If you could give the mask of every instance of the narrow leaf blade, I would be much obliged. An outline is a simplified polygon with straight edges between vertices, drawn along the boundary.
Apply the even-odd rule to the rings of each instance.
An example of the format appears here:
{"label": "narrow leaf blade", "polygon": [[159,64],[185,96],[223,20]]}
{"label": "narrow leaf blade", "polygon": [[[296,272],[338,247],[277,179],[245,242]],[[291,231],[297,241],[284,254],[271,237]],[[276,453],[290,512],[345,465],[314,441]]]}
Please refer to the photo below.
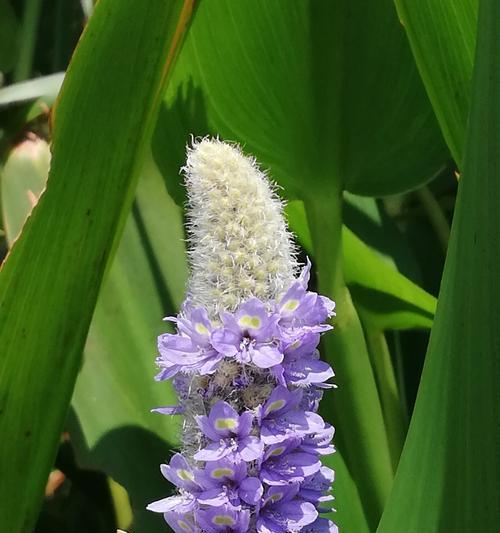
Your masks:
{"label": "narrow leaf blade", "polygon": [[151,0],[139,4],[131,0],[100,0],[73,57],[55,113],[52,165],[46,190],[7,259],[0,274],[0,343],[2,350],[0,373],[0,434],[9,436],[0,442],[0,511],[5,529],[14,532],[31,530],[56,448],[80,362],[80,357],[107,260],[130,203],[138,172],[171,61],[191,12],[191,2],[166,2]]}
{"label": "narrow leaf blade", "polygon": [[498,60],[500,52],[500,4],[495,0],[483,0],[480,5],[477,48],[470,123],[468,132],[463,174],[460,184],[449,249],[435,321],[413,417],[392,493],[378,531],[384,533],[435,531],[494,531],[498,528],[500,463],[498,444],[500,440],[500,388],[499,384],[500,336],[499,284],[500,242],[497,231],[500,226],[500,151],[500,70]]}

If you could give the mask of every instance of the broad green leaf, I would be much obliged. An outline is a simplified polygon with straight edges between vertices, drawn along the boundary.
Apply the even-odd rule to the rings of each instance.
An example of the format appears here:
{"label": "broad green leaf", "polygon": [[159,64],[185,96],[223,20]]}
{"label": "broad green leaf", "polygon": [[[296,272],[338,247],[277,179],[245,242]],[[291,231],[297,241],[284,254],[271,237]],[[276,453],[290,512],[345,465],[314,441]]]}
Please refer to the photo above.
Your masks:
{"label": "broad green leaf", "polygon": [[394,0],[402,23],[407,32],[414,55],[423,81],[441,127],[444,137],[457,164],[461,167],[463,157],[466,127],[470,103],[470,94],[476,34],[476,25],[478,0],[421,0],[417,2],[413,0]]}
{"label": "broad green leaf", "polygon": [[397,271],[394,266],[389,263],[372,249],[363,243],[354,233],[344,226],[343,231],[343,261],[346,282],[350,289],[357,308],[362,308],[364,317],[380,330],[389,329],[431,328],[436,305],[436,299]]}
{"label": "broad green leaf", "polygon": [[[300,0],[250,3],[240,0],[207,0],[201,4],[179,59],[166,99],[169,122],[182,124],[182,132],[198,135],[216,133],[227,139],[239,141],[266,166],[270,168],[272,177],[285,187],[287,196],[299,196],[316,191],[319,185],[340,179],[349,190],[366,194],[387,194],[409,189],[430,178],[448,156],[404,34],[391,1],[383,0],[368,9],[363,1],[308,2]],[[162,133],[180,148],[185,143],[186,135]],[[155,156],[163,170],[162,154],[156,151]],[[177,173],[178,157],[171,170]],[[158,129],[167,128],[160,119]]]}
{"label": "broad green leaf", "polygon": [[10,436],[0,442],[0,511],[4,528],[14,533],[31,530],[43,492],[43,488],[54,456],[80,362],[83,346],[106,263],[129,207],[159,100],[173,56],[191,12],[191,2],[166,2],[153,0],[138,4],[130,0],[100,0],[74,55],[56,108],[52,151],[53,155],[47,188],[12,249],[0,274],[0,343],[2,350],[0,373],[0,434]]}
{"label": "broad green leaf", "polygon": [[497,531],[500,506],[498,483],[500,476],[500,385],[499,381],[500,337],[499,283],[500,243],[497,232],[500,225],[500,93],[500,4],[495,0],[482,0],[480,4],[477,46],[470,121],[467,136],[464,164],[437,311],[414,413],[392,493],[378,531],[382,533],[397,533],[475,531],[488,532]]}
{"label": "broad green leaf", "polygon": [[153,381],[155,373],[156,336],[168,329],[162,317],[174,314],[180,305],[187,274],[181,212],[168,196],[161,178],[149,165],[141,176],[133,209],[125,228],[124,234],[109,273],[103,285],[93,318],[84,354],[84,363],[76,384],[72,402],[81,434],[77,440],[77,458],[85,466],[105,471],[128,490],[134,512],[134,529],[141,532],[156,531],[161,527],[160,517],[146,510],[146,504],[168,495],[169,485],[160,473],[159,467],[176,446],[179,433],[180,417],[169,417],[149,412],[152,408],[165,405],[174,405],[178,402],[169,383]]}
{"label": "broad green leaf", "polygon": [[40,138],[33,138],[24,141],[12,149],[1,172],[1,192],[3,224],[10,246],[19,234],[27,217],[36,203],[45,185],[50,163],[50,150],[48,144]]}
{"label": "broad green leaf", "polygon": [[[345,280],[351,292],[356,308],[362,310],[364,319],[370,321],[371,326],[381,330],[394,329],[431,328],[436,305],[436,299],[400,273],[389,259],[369,247],[348,228],[343,225],[342,232],[342,258]],[[287,217],[291,228],[297,236],[299,241],[308,253],[312,253],[312,242],[306,214],[302,201],[293,200],[286,207]]]}

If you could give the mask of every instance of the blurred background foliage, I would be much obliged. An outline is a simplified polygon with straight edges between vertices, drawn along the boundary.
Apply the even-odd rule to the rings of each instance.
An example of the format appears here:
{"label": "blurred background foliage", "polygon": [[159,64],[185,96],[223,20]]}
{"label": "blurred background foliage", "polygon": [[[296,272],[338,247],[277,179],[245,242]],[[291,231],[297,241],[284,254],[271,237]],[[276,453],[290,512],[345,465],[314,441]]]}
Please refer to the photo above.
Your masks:
{"label": "blurred background foliage", "polygon": [[[151,414],[150,408],[175,401],[169,385],[153,383],[156,336],[168,327],[161,319],[178,311],[188,274],[183,223],[185,194],[180,175],[190,137],[210,134],[239,143],[266,168],[287,202],[286,216],[304,257],[313,259],[315,287],[337,300],[336,331],[323,339],[323,355],[336,369],[338,389],[325,395],[322,412],[336,427],[337,453],[329,460],[335,468],[336,521],[343,532],[361,533],[379,531],[402,533],[394,508],[407,509],[415,497],[414,515],[423,515],[425,496],[415,495],[410,480],[433,470],[442,488],[457,457],[447,448],[456,428],[440,441],[445,451],[426,454],[428,461],[412,472],[410,458],[386,509],[416,401],[443,272],[466,144],[476,32],[477,0],[422,1],[388,0],[277,1],[199,0],[191,17],[191,2],[150,0],[143,2],[100,0],[95,10],[90,0],[0,0],[0,166],[1,202],[0,259],[8,258],[0,278],[0,294],[7,303],[13,281],[30,275],[34,292],[17,291],[19,322],[51,313],[47,328],[53,332],[30,357],[37,361],[37,391],[50,397],[58,413],[50,427],[22,446],[33,462],[40,460],[39,478],[46,488],[40,513],[41,490],[33,490],[16,509],[0,505],[11,531],[62,532],[161,531],[161,519],[145,511],[146,504],[170,491],[157,466],[176,448],[179,420]],[[476,130],[469,136],[471,182],[478,174],[476,159],[492,159],[481,175],[493,174],[483,199],[471,194],[491,215],[478,231],[494,240],[495,214],[489,208],[496,199],[494,151],[478,156],[477,143],[495,147],[496,121],[480,141]],[[410,519],[407,531],[459,531],[445,519],[460,509],[459,500],[433,494],[431,519]],[[427,412],[449,424],[446,381],[431,380],[414,434],[422,429]],[[1,430],[21,431],[35,416],[22,410],[22,393],[9,405],[6,377],[0,384],[1,407],[20,419],[19,428],[5,424]],[[65,283],[36,274],[50,253],[56,262],[58,250],[66,258]],[[433,336],[443,344],[465,326],[445,310]],[[5,356],[4,377],[25,356],[13,333],[3,327],[11,355]],[[67,315],[65,293],[74,285],[81,286],[82,318]],[[486,330],[484,375],[498,363],[498,338]],[[39,244],[47,224],[68,226],[67,235],[54,235],[52,253]],[[2,489],[15,497],[31,485],[29,476],[12,475]],[[472,358],[472,340],[449,361],[448,370]],[[476,225],[464,207],[462,239],[477,238]],[[479,91],[485,111],[497,119],[496,94]],[[79,239],[95,255],[86,262],[67,250]],[[496,424],[499,411],[488,408],[473,431]],[[71,354],[65,354],[57,332],[66,329],[74,335]],[[466,274],[451,272],[458,278],[446,298],[459,299]],[[493,265],[497,248],[484,245],[476,259]],[[499,507],[494,497],[482,518],[485,532]],[[0,463],[18,448],[15,438],[0,451]],[[484,0],[484,19],[495,16],[494,0]],[[20,380],[29,385],[34,376],[19,363]],[[457,371],[449,390],[460,388],[466,375]],[[493,30],[485,26],[485,49],[494,46]],[[73,366],[58,375],[58,361],[67,356]],[[473,474],[460,497],[477,492]],[[164,10],[165,24],[154,26],[154,15]],[[481,296],[494,299],[498,286],[488,296],[486,275]],[[51,293],[61,293],[50,308],[44,298]],[[72,218],[91,209],[96,219]],[[107,176],[118,192],[105,194]],[[464,523],[472,525],[475,511],[470,508]],[[42,195],[41,202],[25,226],[24,221]],[[437,416],[434,401],[443,401],[443,412]],[[77,161],[96,160],[82,171]],[[483,56],[482,73],[493,68]],[[119,44],[130,31],[130,47]],[[496,387],[492,381],[482,388],[489,393]],[[495,324],[495,311],[483,325]],[[117,214],[106,226],[106,212]],[[479,461],[492,459],[493,448]],[[87,23],[75,56],[71,56]],[[12,519],[14,511],[28,518]],[[93,264],[96,275],[87,279]]]}

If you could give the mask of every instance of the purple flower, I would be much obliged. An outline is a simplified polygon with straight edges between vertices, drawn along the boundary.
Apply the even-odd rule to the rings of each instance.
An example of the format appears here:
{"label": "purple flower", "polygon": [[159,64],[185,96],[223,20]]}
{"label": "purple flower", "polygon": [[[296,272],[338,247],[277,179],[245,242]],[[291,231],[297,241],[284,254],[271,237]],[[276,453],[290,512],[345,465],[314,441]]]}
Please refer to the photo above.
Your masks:
{"label": "purple flower", "polygon": [[335,449],[331,443],[335,430],[333,426],[325,423],[322,429],[314,433],[309,434],[304,437],[300,446],[300,449],[309,453],[315,453],[321,455],[326,455],[334,453]]}
{"label": "purple flower", "polygon": [[217,508],[200,509],[195,512],[195,516],[198,523],[204,532],[211,533],[227,533],[231,532],[238,533],[247,533],[249,530],[250,514],[249,510],[246,510],[226,504]]}
{"label": "purple flower", "polygon": [[305,527],[301,531],[301,533],[338,533],[339,529],[334,523],[329,520],[324,518],[318,517],[313,523]]}
{"label": "purple flower", "polygon": [[253,461],[262,455],[263,444],[258,437],[250,435],[254,416],[249,410],[239,415],[227,402],[219,401],[212,408],[208,417],[204,415],[195,418],[204,435],[213,442],[195,454],[194,459],[202,461],[214,461],[236,452],[245,461]]}
{"label": "purple flower", "polygon": [[271,487],[267,490],[257,520],[256,528],[258,533],[276,533],[299,532],[304,527],[314,522],[318,516],[318,512],[312,504],[296,498],[299,488],[298,484],[293,484],[287,486]]}
{"label": "purple flower", "polygon": [[240,482],[247,477],[247,464],[234,455],[230,455],[216,461],[207,462],[202,475],[203,482],[206,487],[239,486]]}
{"label": "purple flower", "polygon": [[333,496],[325,494],[330,490],[334,480],[334,471],[326,466],[321,466],[320,470],[304,481],[301,485],[299,494],[301,498],[316,505],[334,500]]}
{"label": "purple flower", "polygon": [[301,399],[302,393],[299,388],[291,393],[286,387],[278,386],[273,391],[269,399],[259,411],[259,415],[261,428],[261,438],[264,444],[273,444],[281,442],[288,438],[296,436],[301,437],[314,432],[324,429],[324,421],[318,414],[311,412],[297,410],[296,408]]}
{"label": "purple flower", "polygon": [[174,511],[164,512],[164,518],[167,523],[175,533],[201,533],[200,529],[195,523],[194,517],[192,513],[181,513]]}
{"label": "purple flower", "polygon": [[157,359],[158,366],[163,369],[155,378],[160,381],[174,377],[179,371],[188,373],[197,372],[202,375],[213,373],[220,361],[224,356],[213,348],[210,342],[211,333],[213,328],[204,309],[193,309],[187,317],[171,318],[167,319],[177,323],[178,334],[161,334],[158,339],[158,348],[160,355]]}
{"label": "purple flower", "polygon": [[277,340],[278,332],[277,324],[279,317],[274,314],[269,315],[261,301],[256,298],[252,298],[242,304],[234,315],[226,312],[221,315],[223,327],[215,331],[212,336],[212,346],[220,353],[228,357],[233,357],[238,361],[245,364],[252,363],[260,368],[265,369],[278,365],[283,359],[283,355],[279,349]]}
{"label": "purple flower", "polygon": [[194,492],[202,490],[202,487],[198,480],[200,476],[201,472],[199,469],[191,467],[183,456],[177,453],[172,456],[169,465],[161,465],[161,471],[164,477],[174,485],[187,491]]}
{"label": "purple flower", "polygon": [[[289,327],[306,326],[311,326],[316,328],[329,317],[335,315],[335,303],[328,298],[306,290],[309,277],[310,265],[309,260],[308,263],[304,268],[299,279],[291,285],[291,286],[281,299],[278,305],[280,317],[280,325]],[[324,326],[320,326],[316,331],[325,331]],[[328,325],[326,329],[331,329]]]}
{"label": "purple flower", "polygon": [[261,466],[260,479],[269,486],[286,485],[290,483],[302,483],[307,478],[317,473],[321,467],[321,463],[317,456],[308,453],[297,451],[298,452],[285,453],[268,458]]}
{"label": "purple flower", "polygon": [[316,411],[324,390],[333,386],[327,383],[334,374],[330,366],[319,358],[318,346],[321,334],[330,329],[323,321],[334,314],[334,302],[307,290],[310,262],[278,301],[264,303],[254,297],[243,302],[234,313],[222,312],[220,325],[214,326],[204,309],[184,307],[180,317],[169,319],[176,323],[177,333],[159,337],[159,380],[175,377],[174,385],[179,397],[179,406],[159,407],[153,411],[168,415],[184,412],[194,446],[186,442],[190,454],[175,454],[168,465],[160,466],[164,477],[179,488],[180,494],[151,503],[147,509],[164,514],[165,520],[175,532],[222,533],[255,531],[259,533],[339,533],[335,525],[318,514],[334,498],[329,493],[334,477],[333,470],[321,464],[321,456],[335,452],[332,442],[334,430]]}

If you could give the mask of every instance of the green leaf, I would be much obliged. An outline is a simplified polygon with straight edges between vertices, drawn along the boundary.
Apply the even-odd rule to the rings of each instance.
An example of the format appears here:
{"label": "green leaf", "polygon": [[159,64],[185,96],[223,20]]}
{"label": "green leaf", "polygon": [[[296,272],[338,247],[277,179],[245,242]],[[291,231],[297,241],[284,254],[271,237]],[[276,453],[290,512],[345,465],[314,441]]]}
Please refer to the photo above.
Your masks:
{"label": "green leaf", "polygon": [[[345,280],[350,290],[357,309],[362,310],[364,319],[370,321],[371,326],[381,330],[392,329],[431,328],[436,305],[436,299],[399,272],[391,261],[367,245],[344,225],[342,231],[342,258]],[[288,203],[286,207],[287,218],[291,229],[297,236],[298,240],[308,253],[312,254],[312,240],[303,203],[297,199]]]}
{"label": "green leaf", "polygon": [[335,496],[335,500],[334,507],[336,512],[329,513],[325,515],[337,524],[340,531],[352,531],[358,533],[369,533],[370,529],[368,525],[366,517],[364,513],[359,493],[350,473],[346,466],[341,454],[337,451],[335,454],[324,457],[324,463],[335,471],[335,479],[333,487],[333,492]]}
{"label": "green leaf", "polygon": [[476,34],[477,6],[479,0],[421,0],[417,3],[413,0],[394,0],[402,23],[406,30],[421,76],[434,109],[445,139],[456,162],[461,167],[463,157],[466,127],[470,104],[470,94]]}
{"label": "green leaf", "polygon": [[414,413],[392,493],[378,531],[382,533],[397,533],[473,531],[489,532],[498,530],[500,462],[498,447],[500,440],[500,385],[499,381],[500,335],[499,281],[500,247],[498,232],[500,225],[500,101],[500,4],[495,0],[483,0],[480,5],[478,36],[470,121],[467,136],[463,175],[459,183],[459,189],[449,248],[437,311]]}
{"label": "green leaf", "polygon": [[[271,176],[285,187],[286,195],[300,197],[318,190],[318,186],[340,179],[347,189],[364,194],[388,194],[410,189],[431,178],[448,156],[404,33],[390,0],[383,0],[370,10],[361,0],[328,2],[281,1],[249,3],[241,0],[209,0],[201,3],[177,65],[167,96],[168,125],[159,120],[159,130],[181,123],[182,133],[175,136],[176,128],[159,135],[181,148],[189,133],[199,135],[214,133],[243,143],[246,150],[271,170]],[[155,157],[163,171],[165,167],[161,150],[155,149]],[[169,172],[177,173],[176,165],[172,165]]]}
{"label": "green leaf", "polygon": [[139,532],[156,531],[160,525],[159,516],[146,510],[147,503],[166,497],[170,487],[158,470],[178,441],[180,418],[165,416],[149,412],[154,407],[177,404],[177,399],[169,383],[153,381],[153,377],[157,370],[155,364],[156,336],[168,329],[161,317],[176,313],[180,305],[187,275],[181,211],[167,195],[162,179],[149,164],[140,179],[135,203],[115,258],[100,294],[86,344],[84,364],[77,381],[72,402],[81,434],[77,440],[77,458],[84,466],[105,471],[127,489],[134,511],[134,526]]}
{"label": "green leaf", "polygon": [[49,104],[53,103],[61,87],[65,74],[63,73],[57,73],[13,84],[0,89],[0,107],[12,105],[40,98],[44,98]]}
{"label": "green leaf", "polygon": [[18,236],[27,217],[36,203],[45,185],[50,163],[50,150],[48,144],[40,138],[33,138],[24,141],[12,149],[1,172],[1,190],[3,225],[10,246]]}
{"label": "green leaf", "polygon": [[55,113],[51,168],[47,188],[12,249],[0,273],[0,343],[2,350],[0,373],[0,434],[10,436],[0,442],[0,513],[4,520],[3,527],[14,533],[31,530],[55,453],[80,362],[83,346],[108,257],[127,213],[167,73],[191,11],[191,2],[166,2],[153,0],[138,4],[131,0],[100,0],[73,57]]}
{"label": "green leaf", "polygon": [[14,11],[8,0],[0,0],[0,71],[5,73],[11,71],[15,66],[19,50],[20,30],[20,26]]}
{"label": "green leaf", "polygon": [[349,287],[357,308],[361,308],[364,316],[374,326],[381,330],[392,329],[431,328],[436,305],[436,299],[397,271],[395,267],[361,241],[352,231],[344,226],[343,231],[343,260],[346,282]]}

